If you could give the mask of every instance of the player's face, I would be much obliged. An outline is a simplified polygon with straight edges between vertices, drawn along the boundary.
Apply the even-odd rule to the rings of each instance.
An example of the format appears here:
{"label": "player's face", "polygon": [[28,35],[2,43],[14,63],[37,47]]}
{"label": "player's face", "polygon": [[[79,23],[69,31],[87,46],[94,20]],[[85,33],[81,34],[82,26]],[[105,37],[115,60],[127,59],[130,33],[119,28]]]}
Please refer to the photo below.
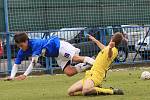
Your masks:
{"label": "player's face", "polygon": [[25,42],[24,42],[17,44],[19,48],[20,48],[24,51],[26,51],[28,48],[28,41],[27,41]]}

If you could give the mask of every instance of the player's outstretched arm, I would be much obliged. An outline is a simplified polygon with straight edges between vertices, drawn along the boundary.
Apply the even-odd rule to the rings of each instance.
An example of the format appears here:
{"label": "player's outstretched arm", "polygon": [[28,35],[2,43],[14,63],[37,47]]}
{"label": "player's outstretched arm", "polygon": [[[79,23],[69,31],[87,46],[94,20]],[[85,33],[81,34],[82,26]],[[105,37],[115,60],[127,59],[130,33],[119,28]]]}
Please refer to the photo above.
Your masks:
{"label": "player's outstretched arm", "polygon": [[32,60],[29,66],[23,75],[21,75],[15,78],[17,80],[22,80],[26,79],[27,76],[31,73],[33,68],[37,62],[39,57],[40,56],[36,56],[32,57]]}
{"label": "player's outstretched arm", "polygon": [[105,45],[104,45],[99,41],[92,36],[88,34],[89,39],[93,41],[95,44],[96,42],[96,44],[101,50],[105,48]]}

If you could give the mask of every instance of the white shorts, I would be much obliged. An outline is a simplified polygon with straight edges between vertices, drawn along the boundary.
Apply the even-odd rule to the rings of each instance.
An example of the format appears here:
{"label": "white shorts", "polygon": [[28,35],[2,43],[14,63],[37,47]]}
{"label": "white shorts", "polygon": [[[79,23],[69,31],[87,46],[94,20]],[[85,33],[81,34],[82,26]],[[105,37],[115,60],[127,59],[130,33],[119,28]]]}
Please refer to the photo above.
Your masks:
{"label": "white shorts", "polygon": [[78,55],[79,55],[80,51],[81,50],[75,47],[69,43],[64,41],[60,41],[60,46],[59,53],[58,57],[55,58],[57,62],[57,63],[62,69],[63,71],[65,67],[68,62],[70,61],[70,63],[72,63],[72,59],[75,54]]}

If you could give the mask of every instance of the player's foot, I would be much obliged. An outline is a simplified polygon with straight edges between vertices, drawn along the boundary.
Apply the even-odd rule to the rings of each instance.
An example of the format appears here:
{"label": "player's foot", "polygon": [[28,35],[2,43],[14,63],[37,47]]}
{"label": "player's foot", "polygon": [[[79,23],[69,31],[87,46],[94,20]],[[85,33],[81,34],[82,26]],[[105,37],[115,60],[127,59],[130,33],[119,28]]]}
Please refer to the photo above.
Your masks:
{"label": "player's foot", "polygon": [[124,94],[123,90],[115,88],[113,90],[113,94],[116,95],[124,95]]}

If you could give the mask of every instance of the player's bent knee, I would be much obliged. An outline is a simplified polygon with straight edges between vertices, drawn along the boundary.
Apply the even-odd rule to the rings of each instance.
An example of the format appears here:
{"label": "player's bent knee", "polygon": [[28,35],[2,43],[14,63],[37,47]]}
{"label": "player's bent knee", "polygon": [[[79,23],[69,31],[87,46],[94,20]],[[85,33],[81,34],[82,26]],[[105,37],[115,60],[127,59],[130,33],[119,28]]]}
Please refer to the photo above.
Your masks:
{"label": "player's bent knee", "polygon": [[70,77],[74,75],[73,73],[65,73],[66,75]]}
{"label": "player's bent knee", "polygon": [[77,72],[75,69],[69,66],[68,66],[64,69],[64,73],[68,76],[70,77],[76,74]]}

